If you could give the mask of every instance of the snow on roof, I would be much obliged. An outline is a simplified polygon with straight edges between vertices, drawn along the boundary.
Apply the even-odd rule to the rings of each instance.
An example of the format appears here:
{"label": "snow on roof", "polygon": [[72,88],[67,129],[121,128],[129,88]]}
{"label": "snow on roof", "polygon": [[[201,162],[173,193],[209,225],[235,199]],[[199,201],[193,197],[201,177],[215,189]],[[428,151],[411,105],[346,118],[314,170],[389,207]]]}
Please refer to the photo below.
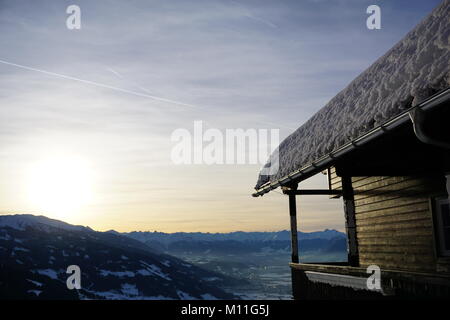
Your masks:
{"label": "snow on roof", "polygon": [[450,52],[449,43],[450,31],[448,14],[450,10],[450,1],[444,0],[438,7],[392,48],[355,79],[343,90],[330,100],[326,105],[304,124],[282,142],[279,147],[279,170],[273,175],[260,175],[255,188],[258,189],[268,182],[274,182],[340,147],[399,114],[409,108],[418,104],[435,93],[448,88],[450,83],[449,70]]}

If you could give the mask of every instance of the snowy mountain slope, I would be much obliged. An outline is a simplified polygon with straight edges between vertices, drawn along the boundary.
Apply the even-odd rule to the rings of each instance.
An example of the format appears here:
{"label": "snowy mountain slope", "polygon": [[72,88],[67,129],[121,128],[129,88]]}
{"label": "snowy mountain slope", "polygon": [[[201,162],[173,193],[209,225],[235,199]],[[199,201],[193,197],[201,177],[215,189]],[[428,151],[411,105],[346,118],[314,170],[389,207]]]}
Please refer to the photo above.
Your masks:
{"label": "snowy mountain slope", "polygon": [[[16,215],[14,216],[0,216],[0,298],[7,299],[166,299],[231,299],[235,297],[219,289],[216,285],[234,281],[232,279],[200,268],[170,256],[156,253],[143,243],[117,234],[97,232],[85,227],[73,226],[60,221],[28,215]],[[66,286],[67,277],[66,270],[69,265],[78,265],[81,270],[81,290],[68,290]]]}

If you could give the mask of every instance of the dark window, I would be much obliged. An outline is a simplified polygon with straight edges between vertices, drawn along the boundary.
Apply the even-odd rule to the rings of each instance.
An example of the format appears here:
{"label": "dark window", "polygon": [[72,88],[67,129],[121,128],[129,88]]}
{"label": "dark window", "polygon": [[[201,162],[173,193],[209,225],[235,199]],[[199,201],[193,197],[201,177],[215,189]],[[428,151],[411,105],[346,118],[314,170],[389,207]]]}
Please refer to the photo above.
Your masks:
{"label": "dark window", "polygon": [[449,197],[443,197],[435,199],[435,211],[437,223],[437,232],[439,243],[439,251],[441,255],[450,256],[450,212]]}

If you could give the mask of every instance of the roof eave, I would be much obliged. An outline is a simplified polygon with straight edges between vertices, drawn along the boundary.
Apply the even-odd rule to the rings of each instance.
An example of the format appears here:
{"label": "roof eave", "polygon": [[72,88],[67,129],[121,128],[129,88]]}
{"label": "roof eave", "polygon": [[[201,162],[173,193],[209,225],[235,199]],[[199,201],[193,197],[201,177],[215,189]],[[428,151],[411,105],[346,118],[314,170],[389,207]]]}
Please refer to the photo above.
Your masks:
{"label": "roof eave", "polygon": [[261,196],[280,186],[284,186],[289,182],[300,182],[320,172],[333,164],[337,160],[351,151],[364,145],[370,141],[388,132],[409,121],[409,112],[415,108],[419,108],[425,111],[437,106],[450,99],[450,88],[447,88],[425,100],[416,106],[410,108],[379,126],[373,129],[333,151],[291,173],[284,177],[272,182],[269,181],[256,190],[257,191],[251,195],[255,197]]}

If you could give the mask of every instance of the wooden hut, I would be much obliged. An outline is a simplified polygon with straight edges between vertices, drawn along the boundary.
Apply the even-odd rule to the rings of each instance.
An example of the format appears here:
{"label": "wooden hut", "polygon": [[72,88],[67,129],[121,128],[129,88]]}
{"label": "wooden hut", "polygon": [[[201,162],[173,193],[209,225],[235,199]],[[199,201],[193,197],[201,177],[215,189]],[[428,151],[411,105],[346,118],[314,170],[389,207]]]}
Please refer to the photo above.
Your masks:
{"label": "wooden hut", "polygon": [[[309,120],[281,143],[276,153],[277,161],[271,158],[271,164],[277,163],[277,169],[270,175],[260,175],[253,196],[258,197],[280,186],[289,201],[292,244],[292,274],[293,294],[296,299],[314,298],[409,297],[441,297],[450,295],[450,218],[449,205],[450,183],[450,120],[449,23],[450,1],[443,1],[437,8],[390,50],[354,80]],[[348,246],[348,263],[299,263],[297,233],[297,199],[302,196],[312,196],[317,193],[343,198]],[[298,189],[298,183],[324,170],[328,175],[329,188],[325,190],[310,190]],[[368,266],[380,267],[380,286],[375,285],[377,274],[368,273]]]}

